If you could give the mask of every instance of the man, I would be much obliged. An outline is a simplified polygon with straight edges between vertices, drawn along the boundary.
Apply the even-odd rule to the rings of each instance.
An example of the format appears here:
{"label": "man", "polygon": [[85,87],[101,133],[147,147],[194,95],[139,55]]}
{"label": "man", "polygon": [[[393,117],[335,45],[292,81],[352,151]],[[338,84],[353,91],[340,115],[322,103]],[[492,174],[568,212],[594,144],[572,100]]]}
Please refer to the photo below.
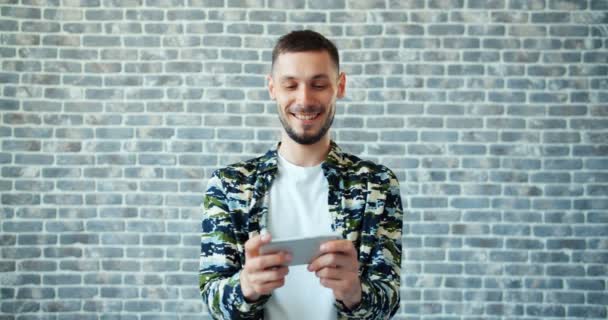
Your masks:
{"label": "man", "polygon": [[[200,291],[211,315],[218,319],[389,319],[399,308],[402,219],[402,208],[398,182],[394,174],[387,168],[342,152],[330,138],[329,132],[336,110],[336,100],[345,94],[346,75],[340,71],[338,52],[334,44],[316,32],[306,30],[292,32],[280,38],[272,53],[272,72],[268,77],[269,94],[277,103],[279,117],[283,127],[280,143],[261,157],[232,165],[216,171],[210,179],[204,201],[200,266]],[[343,239],[325,243],[321,248],[323,254],[307,265],[286,267],[291,257],[287,253],[259,254],[259,248],[274,238],[320,235],[332,232],[341,234]]]}

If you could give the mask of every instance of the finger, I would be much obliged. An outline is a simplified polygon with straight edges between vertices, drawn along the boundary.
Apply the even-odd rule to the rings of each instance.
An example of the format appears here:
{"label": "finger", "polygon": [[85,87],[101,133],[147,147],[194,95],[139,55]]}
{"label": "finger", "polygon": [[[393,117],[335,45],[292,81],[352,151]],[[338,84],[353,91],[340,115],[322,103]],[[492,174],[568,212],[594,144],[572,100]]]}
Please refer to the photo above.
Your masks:
{"label": "finger", "polygon": [[258,256],[250,259],[246,264],[247,268],[248,266],[250,271],[258,271],[267,269],[275,267],[279,267],[287,265],[291,261],[292,257],[290,254],[284,252],[276,253]]}
{"label": "finger", "polygon": [[357,260],[353,257],[348,256],[340,254],[333,253],[329,253],[321,256],[312,261],[308,267],[308,271],[315,272],[323,268],[342,268],[346,270],[358,270],[358,264]]}
{"label": "finger", "polygon": [[352,272],[344,271],[343,269],[335,268],[323,268],[317,271],[316,271],[315,275],[320,278],[326,279],[337,280],[344,280],[354,276],[353,275]]}
{"label": "finger", "polygon": [[263,245],[268,244],[271,240],[271,236],[268,232],[264,234],[255,236],[247,240],[245,244],[245,249],[246,259],[249,259],[255,257],[259,255],[259,248]]}
{"label": "finger", "polygon": [[334,290],[337,290],[342,288],[343,286],[342,280],[329,279],[325,278],[320,278],[320,284],[324,287]]}
{"label": "finger", "polygon": [[275,282],[285,278],[289,271],[287,267],[279,267],[281,268],[271,269],[267,270],[250,274],[249,277],[250,281],[258,285],[262,285],[269,282]]}
{"label": "finger", "polygon": [[263,284],[256,286],[256,291],[260,293],[262,295],[266,295],[271,294],[273,290],[283,286],[285,284],[285,280],[283,277],[282,279],[275,281],[271,282],[267,282]]}
{"label": "finger", "polygon": [[352,242],[348,240],[335,240],[333,241],[329,241],[322,244],[320,248],[321,253],[340,253],[348,255],[356,255],[356,251]]}
{"label": "finger", "polygon": [[344,300],[346,292],[347,292],[348,288],[348,282],[343,280],[337,280],[321,278],[320,280],[320,284],[324,287],[332,290],[334,296],[336,300],[340,300],[340,301]]}

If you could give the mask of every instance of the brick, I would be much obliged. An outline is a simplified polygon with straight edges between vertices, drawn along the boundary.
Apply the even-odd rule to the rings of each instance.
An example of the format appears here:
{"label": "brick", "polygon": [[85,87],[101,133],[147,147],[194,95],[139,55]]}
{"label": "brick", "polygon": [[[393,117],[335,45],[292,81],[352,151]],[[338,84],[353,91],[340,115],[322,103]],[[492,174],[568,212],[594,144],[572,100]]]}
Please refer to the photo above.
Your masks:
{"label": "brick", "polygon": [[[39,45],[41,37],[39,35],[25,34],[8,34],[3,37],[3,40],[9,45]],[[10,57],[14,57],[16,52],[14,49],[1,50],[2,56]]]}
{"label": "brick", "polygon": [[106,181],[99,181],[96,183],[97,189],[97,191],[105,192],[106,191],[132,191],[137,190],[137,183],[135,182],[123,181],[110,180]]}
{"label": "brick", "polygon": [[191,313],[201,312],[203,308],[201,304],[194,302],[181,301],[179,302],[172,302],[167,305],[166,308],[168,311],[177,312],[193,312]]}
{"label": "brick", "polygon": [[124,306],[124,310],[128,312],[159,312],[163,309],[161,303],[152,301],[127,301]]}
{"label": "brick", "polygon": [[14,235],[3,235],[1,236],[0,237],[0,244],[2,244],[4,246],[15,245],[16,243],[16,236]]}
{"label": "brick", "polygon": [[18,7],[2,7],[1,12],[2,16],[6,16],[15,18],[32,19],[41,19],[41,9],[36,8]]}
{"label": "brick", "polygon": [[506,0],[493,0],[489,1],[477,0],[469,0],[468,4],[467,2],[467,7],[473,9],[504,9]]}
{"label": "brick", "polygon": [[590,8],[593,10],[608,10],[608,3],[607,5],[604,1],[598,0],[591,0],[591,3]]}
{"label": "brick", "polygon": [[163,250],[161,249],[149,248],[128,248],[127,251],[127,257],[132,258],[151,258],[158,257],[163,255]]}
{"label": "brick", "polygon": [[9,20],[5,19],[1,19],[3,20],[0,20],[0,30],[5,31],[18,31],[18,21]]}
{"label": "brick", "polygon": [[572,317],[595,318],[601,318],[607,316],[607,312],[605,308],[593,306],[569,306],[567,312],[568,317]]}
{"label": "brick", "polygon": [[541,10],[545,8],[545,1],[547,0],[510,0],[508,6],[509,9],[524,10]]}
{"label": "brick", "polygon": [[140,244],[139,238],[139,234],[126,234],[103,234],[101,237],[101,244],[106,245],[122,245],[120,244],[129,245],[136,245]]}
{"label": "brick", "polygon": [[55,158],[51,155],[43,155],[21,154],[16,154],[14,160],[15,164],[34,165],[38,164],[39,165],[49,165],[53,163]]}
{"label": "brick", "polygon": [[504,296],[505,300],[509,302],[513,302],[536,303],[540,303],[543,301],[542,298],[542,294],[537,292],[509,292]]}
{"label": "brick", "polygon": [[590,292],[587,296],[587,300],[590,304],[594,304],[605,305],[605,301],[606,303],[608,300],[608,295],[604,293]]}
{"label": "brick", "polygon": [[[312,9],[344,9],[346,5],[344,0],[321,1],[317,0],[308,0],[308,6]],[[287,2],[279,1],[271,1],[272,5],[269,4],[269,7],[276,8],[285,7],[285,9],[303,9],[305,4],[304,1],[291,1]]]}
{"label": "brick", "polygon": [[443,24],[441,25],[430,25],[428,28],[428,34],[431,35],[441,36],[450,35],[460,35],[464,34],[465,30],[464,26],[460,25]]}
{"label": "brick", "polygon": [[30,124],[34,124],[38,125],[41,124],[41,120],[40,116],[34,114],[24,113],[5,113],[7,114],[3,114],[3,123],[6,124],[17,125]]}
{"label": "brick", "polygon": [[195,89],[180,89],[170,88],[172,89],[167,89],[167,98],[172,99],[195,100],[201,99],[203,96],[203,90]]}
{"label": "brick", "polygon": [[28,167],[12,167],[6,166],[2,168],[2,176],[5,177],[26,177],[30,178],[35,177],[39,177],[40,175],[40,170],[36,168]]}
{"label": "brick", "polygon": [[65,248],[55,247],[51,247],[49,248],[45,248],[44,251],[44,256],[47,258],[81,258],[82,256],[82,249],[78,248]]}
{"label": "brick", "polygon": [[524,23],[528,22],[529,17],[528,19],[529,13],[517,12],[497,11],[499,12],[492,12],[491,14],[491,18],[492,22],[509,23]]}
{"label": "brick", "polygon": [[138,296],[137,288],[116,288],[108,287],[106,288],[101,288],[100,293],[101,297],[111,298],[115,298],[130,299],[137,298]]}
{"label": "brick", "polygon": [[499,224],[495,225],[492,229],[492,233],[498,235],[518,235],[525,236],[530,235],[530,228],[529,226],[525,226],[513,224],[508,224],[502,223],[504,224]]}
{"label": "brick", "polygon": [[28,260],[18,262],[18,269],[22,271],[29,272],[51,272],[57,270],[57,262],[53,261]]}
{"label": "brick", "polygon": [[575,146],[573,150],[573,154],[577,156],[603,156],[607,154],[608,154],[608,149],[603,146]]}
{"label": "brick", "polygon": [[146,0],[145,2],[147,6],[154,7],[166,8],[171,7],[180,7],[184,6],[184,0]]}
{"label": "brick", "polygon": [[[414,234],[436,234],[434,235],[441,234],[446,234],[449,228],[447,224],[439,224],[433,223],[435,224],[420,224],[415,226],[414,230],[412,230]],[[424,201],[424,198],[419,200]]]}
{"label": "brick", "polygon": [[481,286],[481,280],[477,278],[472,278],[450,277],[446,277],[445,280],[445,286],[448,288],[480,288]]}
{"label": "brick", "polygon": [[80,233],[82,234],[62,234],[60,238],[60,244],[64,245],[77,244],[95,244],[99,243],[99,239],[98,235],[94,234],[84,234]]}
{"label": "brick", "polygon": [[169,272],[174,271],[179,269],[179,265],[177,262],[171,261],[158,261],[152,260],[155,262],[151,264],[144,264],[143,267],[143,271],[148,272]]}
{"label": "brick", "polygon": [[[507,29],[503,26],[498,26],[478,25],[467,26],[467,35],[472,36],[501,36],[505,35],[506,31],[505,30]],[[490,55],[492,53],[486,52]],[[465,59],[463,60],[467,60],[469,59]]]}
{"label": "brick", "polygon": [[54,190],[53,183],[49,181],[25,181],[21,180],[23,181],[16,181],[15,184],[15,190],[22,191],[35,191],[46,192]]}
{"label": "brick", "polygon": [[20,234],[18,240],[19,245],[40,245],[44,244],[49,245],[56,244],[57,242],[57,238],[59,238],[55,235],[46,235],[26,234]]}
{"label": "brick", "polygon": [[549,30],[550,30],[550,35],[554,36],[567,37],[586,37],[589,33],[589,28],[586,26],[551,26]]}
{"label": "brick", "polygon": [[27,194],[23,194],[3,194],[1,197],[1,203],[5,205],[19,206],[20,205],[40,205],[40,195]]}
{"label": "brick", "polygon": [[172,89],[167,89],[167,98],[172,99],[197,100],[203,98],[203,90],[195,89],[182,89],[170,88]]}
{"label": "brick", "polygon": [[17,299],[53,299],[55,296],[55,291],[51,288],[20,288],[17,292]]}
{"label": "brick", "polygon": [[85,258],[122,258],[124,254],[123,253],[124,250],[121,248],[87,248],[84,250],[84,254]]}
{"label": "brick", "polygon": [[531,316],[552,317],[563,317],[566,315],[565,308],[562,306],[557,305],[551,306],[540,306],[532,305],[526,307],[526,314]]}
{"label": "brick", "polygon": [[531,18],[532,23],[566,23],[570,22],[570,13],[564,12],[545,12],[541,13],[532,13]]}
{"label": "brick", "polygon": [[8,164],[11,163],[12,159],[12,155],[8,153],[0,153],[0,163],[4,164]]}
{"label": "brick", "polygon": [[94,298],[98,294],[98,290],[95,288],[90,288],[70,287],[63,287],[58,289],[58,294],[59,298],[70,299],[80,298],[89,299]]}
{"label": "brick", "polygon": [[490,253],[490,260],[494,262],[510,262],[508,263],[517,262],[526,262],[527,260],[527,252],[507,251],[495,251]]}
{"label": "brick", "polygon": [[186,285],[192,281],[193,277],[190,275],[170,275],[166,276],[166,283],[170,285]]}
{"label": "brick", "polygon": [[527,250],[542,249],[544,248],[544,244],[542,242],[538,240],[520,239],[508,239],[506,242],[506,248],[509,249],[516,249]]}
{"label": "brick", "polygon": [[39,248],[31,247],[14,247],[10,248],[3,248],[2,253],[2,258],[12,260],[23,259],[27,259],[40,258],[41,254],[41,250]]}
{"label": "brick", "polygon": [[180,241],[179,236],[175,235],[176,236],[170,235],[150,235],[148,236],[144,236],[143,239],[143,244],[146,245],[168,245],[170,246],[179,244]]}
{"label": "brick", "polygon": [[464,240],[464,245],[468,247],[489,248],[500,248],[503,246],[503,242],[501,239],[489,238],[469,238]]}
{"label": "brick", "polygon": [[430,0],[428,4],[428,7],[432,9],[450,9],[463,8],[464,2],[463,0]]}
{"label": "brick", "polygon": [[32,301],[9,301],[2,304],[2,311],[11,314],[34,313],[40,311],[40,303]]}
{"label": "brick", "polygon": [[[381,34],[383,30],[382,26],[378,25],[362,25],[360,26],[350,26],[346,28],[346,35],[355,36],[364,36],[377,35]],[[349,60],[345,60],[343,61],[347,61]]]}

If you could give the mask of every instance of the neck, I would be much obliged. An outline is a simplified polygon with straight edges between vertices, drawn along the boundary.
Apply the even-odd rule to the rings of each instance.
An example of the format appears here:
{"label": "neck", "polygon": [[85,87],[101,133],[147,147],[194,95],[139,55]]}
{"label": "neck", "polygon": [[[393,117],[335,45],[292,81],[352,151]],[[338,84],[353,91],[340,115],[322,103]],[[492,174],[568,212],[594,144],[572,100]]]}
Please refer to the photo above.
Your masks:
{"label": "neck", "polygon": [[302,145],[292,140],[283,132],[279,151],[280,155],[294,165],[305,167],[316,166],[324,161],[330,149],[330,140],[329,133],[316,143],[308,145]]}

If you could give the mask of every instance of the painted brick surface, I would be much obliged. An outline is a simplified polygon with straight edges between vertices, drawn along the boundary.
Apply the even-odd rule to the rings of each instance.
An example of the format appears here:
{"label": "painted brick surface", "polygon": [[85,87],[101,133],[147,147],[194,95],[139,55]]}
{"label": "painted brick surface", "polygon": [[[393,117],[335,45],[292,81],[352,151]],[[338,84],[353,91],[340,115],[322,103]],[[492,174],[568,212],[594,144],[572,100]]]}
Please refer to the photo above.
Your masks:
{"label": "painted brick surface", "polygon": [[220,0],[0,0],[0,320],[61,319],[207,319],[197,288],[199,209],[208,176],[218,167],[262,153],[276,141],[280,123],[264,86],[272,46],[277,37],[293,29],[310,28],[323,32],[337,43],[348,78],[347,97],[339,103],[333,137],[344,149],[392,167],[400,179],[405,208],[402,299],[397,319],[606,319],[608,315],[608,58],[608,0],[330,0],[258,1]]}

